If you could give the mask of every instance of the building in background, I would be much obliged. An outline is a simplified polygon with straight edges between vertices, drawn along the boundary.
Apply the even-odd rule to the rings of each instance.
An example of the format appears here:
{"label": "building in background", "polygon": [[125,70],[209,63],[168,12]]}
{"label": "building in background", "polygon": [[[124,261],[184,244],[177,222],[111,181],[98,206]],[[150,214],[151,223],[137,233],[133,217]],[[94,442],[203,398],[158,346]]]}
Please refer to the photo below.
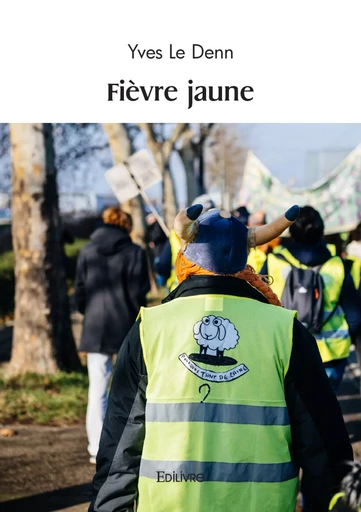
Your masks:
{"label": "building in background", "polygon": [[59,203],[61,214],[81,214],[79,213],[92,214],[101,213],[106,207],[113,206],[118,206],[119,202],[114,194],[99,194],[90,190],[90,192],[78,193],[59,193]]}
{"label": "building in background", "polygon": [[0,209],[10,208],[10,197],[9,195],[4,193],[0,193]]}
{"label": "building in background", "polygon": [[0,193],[0,224],[8,224],[10,220],[11,216],[10,203],[10,197],[9,195],[4,193]]}

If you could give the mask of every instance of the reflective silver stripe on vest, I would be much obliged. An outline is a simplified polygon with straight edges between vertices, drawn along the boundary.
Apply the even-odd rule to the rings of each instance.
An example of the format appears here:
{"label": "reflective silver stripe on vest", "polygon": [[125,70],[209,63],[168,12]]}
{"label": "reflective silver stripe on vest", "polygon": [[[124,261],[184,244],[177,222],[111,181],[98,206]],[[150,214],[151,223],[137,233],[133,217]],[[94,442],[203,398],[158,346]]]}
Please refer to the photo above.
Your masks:
{"label": "reflective silver stripe on vest", "polygon": [[[344,312],[341,306],[337,306],[337,307],[334,312],[331,318],[333,318],[337,316],[343,316],[344,314]],[[324,311],[323,315],[323,319],[324,321],[327,320],[333,310],[329,311]]]}
{"label": "reflective silver stripe on vest", "polygon": [[335,331],[333,330],[322,331],[320,334],[315,334],[314,336],[316,340],[328,339],[337,338],[337,339],[348,338],[350,337],[349,330],[347,329],[340,329]]}
{"label": "reflective silver stripe on vest", "polygon": [[208,462],[192,461],[163,461],[142,459],[140,467],[140,476],[156,480],[160,482],[166,481],[165,474],[172,476],[172,481],[183,481],[190,480],[190,475],[202,475],[202,481],[233,482],[262,482],[273,483],[286,481],[297,477],[298,473],[295,463],[291,462],[268,464],[243,463]]}
{"label": "reflective silver stripe on vest", "polygon": [[146,422],[205,422],[239,424],[268,425],[290,425],[287,407],[256,406],[212,403],[152,403],[148,402],[146,406]]}

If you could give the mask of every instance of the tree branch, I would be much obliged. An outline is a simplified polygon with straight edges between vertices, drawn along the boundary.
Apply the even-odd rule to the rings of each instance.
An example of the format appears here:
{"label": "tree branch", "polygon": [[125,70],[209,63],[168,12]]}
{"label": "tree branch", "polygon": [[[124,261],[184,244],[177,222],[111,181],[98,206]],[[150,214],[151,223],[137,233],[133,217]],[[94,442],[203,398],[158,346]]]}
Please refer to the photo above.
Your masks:
{"label": "tree branch", "polygon": [[170,138],[165,141],[162,149],[164,161],[166,164],[169,162],[170,156],[178,139],[183,132],[187,129],[188,125],[185,123],[177,123],[177,124],[172,133]]}

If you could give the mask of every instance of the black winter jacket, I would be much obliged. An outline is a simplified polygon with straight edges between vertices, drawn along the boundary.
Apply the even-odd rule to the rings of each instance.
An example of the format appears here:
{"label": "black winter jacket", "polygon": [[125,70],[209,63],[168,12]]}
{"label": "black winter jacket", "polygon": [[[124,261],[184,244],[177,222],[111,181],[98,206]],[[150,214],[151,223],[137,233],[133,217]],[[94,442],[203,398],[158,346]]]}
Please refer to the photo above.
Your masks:
{"label": "black winter jacket", "polygon": [[[290,417],[292,436],[292,450],[296,464],[303,469],[303,490],[313,505],[312,512],[326,512],[333,493],[337,491],[341,480],[349,469],[343,462],[353,459],[352,449],[338,402],[331,388],[323,367],[315,338],[295,319],[293,333],[293,345],[289,369],[285,379],[285,395]],[[131,329],[119,353],[112,383],[106,416],[103,427],[97,461],[97,471],[93,481],[93,500],[88,511],[107,512],[129,512],[133,510],[132,505],[137,496],[137,484],[145,431],[145,414],[147,379],[147,371],[141,347],[138,320]],[[200,294],[222,294],[246,297],[263,302],[267,302],[263,296],[247,283],[233,277],[207,276],[192,276],[178,286],[163,302]]]}
{"label": "black winter jacket", "polygon": [[127,232],[116,226],[110,225],[104,225],[97,229],[91,237],[91,242],[82,248],[78,258],[75,288],[75,299],[78,311],[85,315],[82,335],[79,351],[111,354],[117,353],[123,341],[134,322],[141,306],[146,304],[146,294],[149,290],[149,279],[147,263],[144,251],[132,242]]}

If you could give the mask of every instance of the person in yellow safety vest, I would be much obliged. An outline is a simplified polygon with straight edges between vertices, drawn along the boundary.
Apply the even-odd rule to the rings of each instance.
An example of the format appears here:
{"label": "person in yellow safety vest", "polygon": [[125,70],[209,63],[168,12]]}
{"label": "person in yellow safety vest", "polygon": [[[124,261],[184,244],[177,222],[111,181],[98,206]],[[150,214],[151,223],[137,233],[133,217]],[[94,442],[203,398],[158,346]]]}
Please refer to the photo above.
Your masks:
{"label": "person in yellow safety vest", "polygon": [[350,233],[350,239],[348,244],[346,247],[347,260],[349,260],[350,269],[352,278],[353,278],[356,289],[360,291],[361,275],[361,223],[359,223],[355,230]]}
{"label": "person in yellow safety vest", "polygon": [[337,255],[343,257],[344,255],[344,250],[345,242],[343,238],[344,235],[341,233],[332,233],[334,234],[330,234],[324,235],[324,237],[323,238],[332,256],[336,256]]}
{"label": "person in yellow safety vest", "polygon": [[334,244],[327,243],[329,244],[326,244],[327,248],[329,251],[331,255],[332,256],[336,256],[337,252],[336,247]]}
{"label": "person in yellow safety vest", "polygon": [[167,281],[167,286],[170,292],[174,290],[178,284],[178,282],[175,270],[175,264],[178,253],[181,247],[179,238],[173,228],[170,233],[169,240],[171,252],[171,271],[170,276]]}
{"label": "person in yellow safety vest", "polygon": [[177,214],[175,230],[181,240],[182,248],[178,255],[176,269],[179,285],[159,306],[142,309],[119,354],[110,392],[109,404],[102,434],[93,486],[93,500],[88,511],[103,512],[117,511],[131,512],[135,500],[138,512],[235,512],[295,512],[299,468],[314,510],[327,512],[330,500],[339,489],[339,483],[348,470],[343,461],[352,460],[352,450],[341,412],[324,371],[315,340],[296,318],[294,312],[282,308],[278,299],[264,280],[246,265],[248,248],[263,244],[276,237],[294,221],[300,209],[296,205],[269,225],[249,229],[228,212],[214,209],[202,214],[202,205],[195,205]]}
{"label": "person in yellow safety vest", "polygon": [[[155,261],[155,270],[158,275],[166,279],[167,288],[171,292],[177,287],[178,281],[175,270],[175,263],[180,247],[180,240],[173,228],[170,232],[169,240],[165,243],[160,255]],[[215,203],[208,194],[203,194],[195,199],[192,204],[202,204],[203,208],[203,213],[215,207]]]}
{"label": "person in yellow safety vest", "polygon": [[361,461],[355,461],[352,465],[351,471],[346,475],[341,484],[341,491],[334,495],[329,506],[329,510],[335,512],[344,512],[348,511],[361,512]]}
{"label": "person in yellow safety vest", "polygon": [[287,244],[287,249],[283,248],[280,253],[268,255],[266,264],[261,270],[261,274],[269,274],[273,280],[272,288],[279,297],[286,302],[285,295],[291,293],[296,300],[300,293],[306,294],[307,290],[295,282],[293,290],[289,290],[287,278],[292,268],[318,268],[320,274],[324,284],[323,293],[323,314],[324,322],[320,331],[314,334],[317,341],[324,367],[334,390],[336,392],[342,380],[350,350],[351,339],[355,340],[361,328],[361,308],[353,282],[345,262],[338,256],[332,257],[325,243],[322,239],[324,231],[324,223],[318,211],[309,206],[301,207],[300,214],[296,221],[290,228],[291,241]]}
{"label": "person in yellow safety vest", "polygon": [[[355,229],[350,233],[348,243],[346,247],[346,264],[350,271],[356,289],[358,293],[359,300],[361,301],[361,223],[359,223]],[[361,366],[361,331],[356,336],[354,342],[356,350],[356,354],[359,366]],[[361,381],[360,383],[360,395],[361,393]]]}
{"label": "person in yellow safety vest", "polygon": [[[280,239],[278,236],[276,239],[272,240],[268,243],[261,246],[251,249],[248,256],[247,263],[253,267],[257,273],[261,270],[266,260],[268,254],[274,250],[280,243]],[[257,211],[249,216],[247,225],[248,227],[261,226],[266,224],[266,219],[264,211]]]}

